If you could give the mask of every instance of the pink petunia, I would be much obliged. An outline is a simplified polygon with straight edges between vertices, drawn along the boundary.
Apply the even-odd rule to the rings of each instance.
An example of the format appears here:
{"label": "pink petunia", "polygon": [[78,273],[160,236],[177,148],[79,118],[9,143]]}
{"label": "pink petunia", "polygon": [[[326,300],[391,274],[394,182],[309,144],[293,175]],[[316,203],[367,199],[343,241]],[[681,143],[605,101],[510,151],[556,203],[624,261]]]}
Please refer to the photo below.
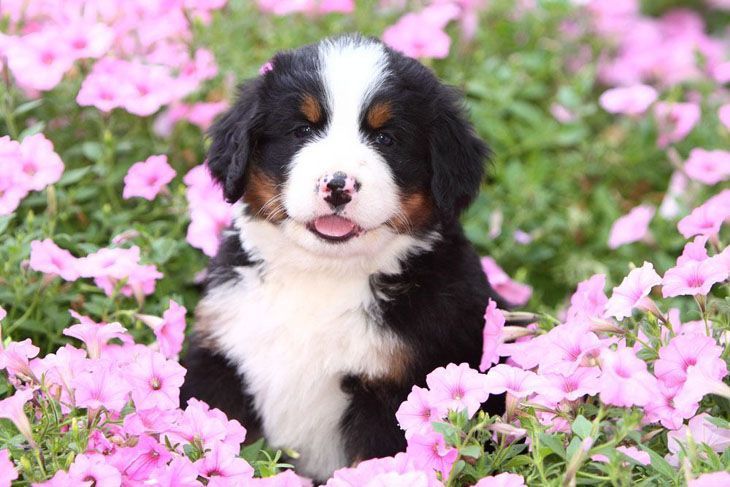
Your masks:
{"label": "pink petunia", "polygon": [[0,418],[8,419],[16,426],[21,434],[32,444],[34,444],[31,426],[27,416],[24,411],[25,404],[33,398],[33,391],[29,389],[18,390],[12,395],[0,401]]}
{"label": "pink petunia", "polygon": [[706,247],[708,237],[704,236],[697,236],[693,241],[686,244],[681,255],[677,260],[677,266],[681,266],[692,261],[701,262],[709,258]]}
{"label": "pink petunia", "polygon": [[426,381],[430,390],[432,403],[439,410],[439,416],[444,416],[448,410],[458,411],[466,410],[469,417],[473,416],[479,408],[481,404],[487,400],[489,393],[485,386],[486,377],[470,367],[466,362],[458,365],[452,363],[444,367],[439,367],[427,375]]}
{"label": "pink petunia", "polygon": [[58,42],[57,36],[61,34],[56,29],[43,29],[15,39],[9,45],[6,52],[8,66],[19,85],[26,89],[45,91],[51,90],[60,83],[64,75],[73,65],[73,57],[69,51],[68,46],[63,42]]}
{"label": "pink petunia", "polygon": [[107,486],[121,485],[122,479],[120,472],[111,465],[107,464],[103,455],[95,454],[91,455],[85,454],[81,454],[76,456],[72,464],[69,468],[68,485],[77,485],[83,482],[90,482],[91,485],[103,486]]}
{"label": "pink petunia", "polygon": [[41,191],[49,185],[58,182],[64,170],[64,165],[61,159],[54,150],[53,143],[42,134],[38,133],[24,138],[19,145],[20,151],[18,164],[20,179],[20,184],[29,189],[37,191]]}
{"label": "pink petunia", "polygon": [[724,383],[722,379],[727,376],[727,367],[724,362],[710,361],[688,366],[686,369],[686,380],[674,395],[673,402],[676,407],[682,409],[688,409],[695,406],[707,395],[714,394],[730,398],[730,386]]}
{"label": "pink petunia", "polygon": [[505,318],[502,312],[496,308],[496,303],[490,298],[484,316],[485,323],[483,331],[483,351],[481,361],[478,369],[483,372],[491,366],[499,361],[499,357],[498,348],[503,339],[502,334],[505,322]]}
{"label": "pink petunia", "polygon": [[443,30],[448,23],[458,17],[460,11],[456,5],[449,3],[442,4],[433,4],[418,12],[410,12],[399,19],[397,23],[385,29],[382,38],[384,43],[407,56],[414,58],[444,58],[448,56],[452,38]]}
{"label": "pink petunia", "polygon": [[722,471],[717,472],[701,474],[697,478],[689,480],[686,487],[717,487],[730,484],[730,473]]}
{"label": "pink petunia", "polygon": [[599,103],[605,110],[611,113],[619,113],[634,116],[643,114],[653,102],[657,99],[658,95],[657,91],[650,86],[640,84],[631,86],[609,89],[600,96]]}
{"label": "pink petunia", "polygon": [[31,339],[26,339],[20,342],[11,342],[4,346],[0,343],[0,370],[5,368],[10,379],[13,380],[19,375],[30,378],[35,377],[30,367],[29,360],[34,357],[39,353],[40,349],[32,344]]}
{"label": "pink petunia", "polygon": [[13,480],[17,479],[19,475],[10,457],[8,449],[0,450],[0,486],[5,487],[5,486],[10,487]]}
{"label": "pink petunia", "polygon": [[613,289],[613,292],[606,305],[606,314],[620,320],[631,316],[633,308],[643,307],[642,301],[647,297],[654,286],[661,284],[662,280],[660,276],[656,273],[652,264],[645,261],[642,267],[634,269],[625,277],[621,284]]}
{"label": "pink petunia", "polygon": [[108,296],[112,296],[119,281],[126,280],[125,284],[121,287],[121,293],[126,296],[135,296],[139,301],[143,295],[148,295],[154,292],[157,280],[163,277],[154,265],[143,265],[139,263],[140,257],[140,249],[136,245],[128,249],[114,248],[104,248],[83,258],[81,265],[83,277],[93,277],[96,285],[103,289]]}
{"label": "pink petunia", "polygon": [[144,481],[150,478],[151,474],[164,467],[172,457],[165,445],[161,443],[151,436],[142,434],[137,439],[137,443],[133,446],[117,450],[115,457],[112,461],[119,471],[123,473],[124,484],[130,484],[134,481]]}
{"label": "pink petunia", "polygon": [[606,280],[605,274],[596,274],[578,284],[576,292],[572,295],[569,308],[567,312],[567,324],[584,322],[593,318],[602,318],[608,299],[604,291]]}
{"label": "pink petunia", "polygon": [[165,466],[164,469],[153,472],[151,480],[154,480],[155,484],[161,487],[198,487],[202,485],[197,479],[199,474],[193,463],[186,456],[174,456],[168,465]]}
{"label": "pink petunia", "polygon": [[730,178],[730,152],[722,150],[707,150],[699,148],[694,148],[690,153],[689,158],[684,166],[684,171],[690,178],[708,185],[713,185]]}
{"label": "pink petunia", "polygon": [[473,487],[524,487],[525,483],[524,479],[521,475],[505,472],[497,475],[485,477],[479,480]]}
{"label": "pink petunia", "polygon": [[50,239],[46,239],[41,241],[37,240],[31,241],[31,246],[29,267],[34,270],[52,275],[57,275],[67,281],[74,281],[80,276],[79,265],[79,260],[68,251],[59,247]]}
{"label": "pink petunia", "polygon": [[431,431],[426,433],[417,433],[409,438],[406,453],[413,461],[416,466],[424,470],[435,470],[442,473],[442,478],[448,478],[452,467],[458,457],[458,450],[454,448],[447,446],[443,437],[440,433]]}
{"label": "pink petunia", "polygon": [[85,344],[90,358],[95,359],[99,357],[104,346],[113,338],[121,338],[126,334],[126,330],[120,323],[96,323],[92,320],[69,309],[70,314],[80,322],[65,329],[62,334],[79,339]]}
{"label": "pink petunia", "polygon": [[532,287],[512,280],[496,262],[492,257],[482,257],[481,260],[482,269],[486,275],[490,285],[498,295],[511,304],[517,306],[523,306],[528,302],[532,294]]}
{"label": "pink petunia", "polygon": [[696,235],[704,235],[710,237],[716,236],[719,232],[722,225],[726,220],[730,219],[730,189],[727,189],[710,198],[704,203],[693,210],[690,214],[679,221],[677,227],[679,231],[684,237],[688,239]]}
{"label": "pink petunia", "polygon": [[522,398],[529,396],[545,386],[545,380],[533,372],[525,370],[505,364],[500,364],[491,368],[486,375],[485,388],[490,394],[498,394],[506,392],[512,396]]}
{"label": "pink petunia", "polygon": [[168,432],[173,438],[185,441],[189,443],[197,442],[208,448],[217,443],[224,443],[238,448],[245,439],[246,431],[237,420],[228,420],[224,413],[218,409],[209,407],[205,402],[192,398],[188,400],[187,406],[182,415],[179,424]]}
{"label": "pink petunia", "polygon": [[156,337],[160,352],[167,358],[173,358],[177,356],[182,349],[186,324],[185,318],[186,312],[185,308],[174,301],[170,299],[168,308],[164,313],[162,318],[148,315],[137,315],[140,320],[152,328]]}
{"label": "pink petunia", "polygon": [[698,295],[707,295],[714,284],[722,282],[728,278],[728,270],[719,257],[716,256],[702,261],[687,261],[682,264],[668,270],[665,274],[662,283],[662,293],[665,298],[683,295],[697,296]]}
{"label": "pink petunia", "polygon": [[547,340],[544,351],[539,363],[539,369],[540,374],[551,372],[569,375],[576,371],[581,366],[589,366],[592,359],[596,359],[600,354],[603,345],[596,334],[589,331],[587,326],[575,326],[559,325],[546,334]]}
{"label": "pink petunia", "polygon": [[87,370],[72,379],[72,386],[75,392],[76,406],[96,410],[102,407],[114,412],[120,412],[127,403],[130,390],[130,386],[116,366],[110,363],[101,361],[95,361],[88,366]]}
{"label": "pink petunia", "polygon": [[647,364],[642,360],[636,357],[633,351],[629,348],[620,348],[615,351],[604,349],[601,355],[602,369],[600,399],[606,404],[623,407],[638,406],[646,405],[658,391],[657,379],[647,371]]}
{"label": "pink petunia", "polygon": [[205,165],[200,165],[190,170],[185,176],[183,180],[187,187],[186,196],[188,201],[191,220],[186,239],[192,246],[201,249],[207,256],[214,256],[219,246],[221,232],[231,223],[233,215],[232,206],[224,200],[220,186],[215,183]]}
{"label": "pink petunia", "polygon": [[254,469],[242,458],[238,457],[238,450],[226,444],[221,443],[216,445],[200,459],[193,464],[197,469],[200,476],[209,479],[209,486],[213,480],[219,486],[240,484],[253,477]]}
{"label": "pink petunia", "polygon": [[93,23],[82,21],[75,21],[65,25],[63,31],[63,36],[68,47],[69,55],[75,59],[92,58],[100,58],[108,51],[112,44],[114,37],[114,32],[112,28],[102,23]]}
{"label": "pink petunia", "polygon": [[138,162],[131,166],[124,179],[125,186],[123,192],[123,198],[128,199],[134,197],[140,197],[150,201],[154,200],[158,193],[164,189],[168,183],[172,181],[176,173],[168,163],[166,155],[155,155],[148,158],[144,161]]}
{"label": "pink petunia", "polygon": [[[379,486],[384,484],[388,486],[411,485],[419,487],[443,487],[442,483],[437,479],[434,470],[423,470],[415,459],[404,452],[400,452],[393,457],[377,458],[363,461],[350,468],[343,468],[335,471],[331,479],[327,482],[326,487],[348,487],[364,485],[372,485]],[[425,479],[420,475],[416,478],[406,476],[416,473],[425,475]],[[396,478],[390,475],[396,473]],[[394,483],[384,483],[390,480]]]}
{"label": "pink petunia", "polygon": [[259,7],[263,12],[271,13],[282,16],[297,12],[301,12],[314,15],[318,14],[335,13],[351,13],[354,9],[354,0],[256,0]]}
{"label": "pink petunia", "polygon": [[547,386],[537,391],[542,395],[546,396],[551,401],[556,403],[563,400],[575,401],[586,395],[592,396],[597,395],[600,391],[601,386],[600,377],[600,370],[594,367],[579,367],[569,375],[565,375],[556,373],[547,373],[542,376],[546,381]]}
{"label": "pink petunia", "polygon": [[670,454],[667,460],[673,465],[677,466],[679,454],[686,447],[690,437],[697,444],[703,444],[708,446],[715,452],[722,453],[728,448],[730,448],[730,431],[712,424],[709,420],[712,417],[705,412],[696,416],[689,421],[687,425],[683,425],[680,429],[673,431],[669,431],[667,437],[667,444]]}
{"label": "pink petunia", "polygon": [[613,223],[608,240],[608,244],[609,248],[614,249],[626,244],[642,240],[648,234],[648,226],[656,211],[654,207],[650,205],[641,205],[632,209],[628,214],[621,217]]}
{"label": "pink petunia", "polygon": [[186,370],[175,361],[168,360],[161,354],[151,351],[136,359],[127,369],[127,378],[132,388],[131,393],[137,409],[149,409],[154,408],[163,409],[178,408],[180,389],[184,381]]}
{"label": "pink petunia", "polygon": [[677,388],[684,384],[687,379],[687,371],[690,366],[698,366],[716,378],[721,379],[727,372],[724,360],[721,358],[723,350],[711,337],[693,334],[679,335],[672,338],[667,345],[662,346],[659,350],[659,357],[654,364],[654,369],[656,377],[670,388]]}
{"label": "pink petunia", "polygon": [[684,420],[693,417],[696,413],[699,407],[698,403],[692,403],[686,400],[678,404],[675,400],[677,392],[676,388],[666,386],[663,382],[659,381],[658,385],[659,387],[658,393],[654,395],[644,407],[644,422],[649,423],[658,422],[667,429],[673,430],[681,427]]}
{"label": "pink petunia", "polygon": [[405,432],[406,439],[416,432],[428,431],[431,427],[432,422],[441,420],[442,416],[439,412],[439,408],[435,407],[430,392],[426,389],[414,385],[406,400],[400,406],[395,416],[400,426]]}
{"label": "pink petunia", "polygon": [[666,219],[672,219],[679,215],[681,211],[681,202],[685,194],[689,181],[688,177],[680,170],[675,170],[672,175],[666,192],[659,208],[659,214]]}
{"label": "pink petunia", "polygon": [[691,132],[695,125],[699,122],[701,114],[699,105],[695,103],[678,103],[660,102],[655,105],[654,112],[658,127],[659,133],[657,144],[660,148],[664,148],[671,144],[682,140]]}

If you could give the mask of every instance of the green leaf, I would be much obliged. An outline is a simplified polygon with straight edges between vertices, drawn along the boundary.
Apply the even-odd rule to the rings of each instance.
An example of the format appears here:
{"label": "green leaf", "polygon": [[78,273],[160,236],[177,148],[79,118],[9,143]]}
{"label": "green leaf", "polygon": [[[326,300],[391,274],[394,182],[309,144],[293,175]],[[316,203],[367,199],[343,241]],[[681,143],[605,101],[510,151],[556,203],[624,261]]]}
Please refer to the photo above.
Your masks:
{"label": "green leaf", "polygon": [[2,235],[5,231],[13,218],[13,214],[8,215],[0,216],[0,235]]}
{"label": "green leaf", "polygon": [[566,458],[569,459],[573,458],[578,450],[580,449],[582,441],[579,437],[573,437],[570,442],[567,449],[566,454]]}
{"label": "green leaf", "polygon": [[583,416],[582,415],[578,415],[571,425],[571,429],[576,435],[582,439],[584,439],[590,436],[592,427],[592,423]]}
{"label": "green leaf", "polygon": [[12,115],[18,116],[22,115],[33,110],[43,104],[44,99],[40,98],[35,100],[29,101],[21,104],[16,107]]}
{"label": "green leaf", "polygon": [[62,187],[71,185],[81,180],[86,175],[92,171],[92,167],[90,166],[80,168],[68,170],[64,172],[63,176],[57,184]]}
{"label": "green leaf", "polygon": [[264,446],[264,438],[261,438],[255,442],[245,446],[241,451],[241,455],[248,463],[252,464],[257,461],[261,451]]}
{"label": "green leaf", "polygon": [[550,449],[551,451],[559,456],[564,459],[566,458],[566,454],[561,440],[554,436],[544,433],[540,433],[538,438],[540,442]]}
{"label": "green leaf", "polygon": [[477,445],[469,445],[463,447],[459,450],[461,455],[464,456],[474,458],[479,458],[482,453],[482,448]]}

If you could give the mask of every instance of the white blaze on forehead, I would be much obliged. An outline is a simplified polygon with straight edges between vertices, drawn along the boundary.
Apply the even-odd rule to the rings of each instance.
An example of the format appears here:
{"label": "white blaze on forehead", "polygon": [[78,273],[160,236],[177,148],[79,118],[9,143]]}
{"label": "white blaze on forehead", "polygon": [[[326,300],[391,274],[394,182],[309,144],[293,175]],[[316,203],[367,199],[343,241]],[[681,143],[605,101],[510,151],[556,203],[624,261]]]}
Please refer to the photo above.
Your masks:
{"label": "white blaze on forehead", "polygon": [[341,133],[346,131],[352,134],[359,134],[361,114],[377,88],[381,87],[387,74],[387,60],[385,50],[381,44],[369,40],[345,37],[337,40],[323,42],[319,50],[322,69],[321,75],[325,90],[326,100],[331,118],[328,129],[328,136],[334,132]]}

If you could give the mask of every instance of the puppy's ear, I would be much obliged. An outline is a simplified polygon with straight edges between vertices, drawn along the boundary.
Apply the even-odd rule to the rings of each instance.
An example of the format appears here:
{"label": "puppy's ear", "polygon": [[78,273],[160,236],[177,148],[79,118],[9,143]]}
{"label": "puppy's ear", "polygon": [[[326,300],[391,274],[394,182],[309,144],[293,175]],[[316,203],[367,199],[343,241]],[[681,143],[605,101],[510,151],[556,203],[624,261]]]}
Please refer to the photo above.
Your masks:
{"label": "puppy's ear", "polygon": [[484,174],[484,163],[489,154],[489,148],[479,137],[468,119],[460,94],[454,88],[444,87],[436,103],[436,111],[430,134],[430,153],[432,169],[432,178],[431,187],[435,202],[443,217],[450,219],[458,217],[462,210],[469,206],[478,193]]}
{"label": "puppy's ear", "polygon": [[246,82],[240,86],[236,103],[214,123],[209,132],[212,141],[207,156],[207,164],[212,175],[222,186],[224,195],[227,201],[232,203],[240,199],[244,192],[244,188],[246,168],[253,155],[255,147],[259,122],[260,91],[262,82],[260,77]]}

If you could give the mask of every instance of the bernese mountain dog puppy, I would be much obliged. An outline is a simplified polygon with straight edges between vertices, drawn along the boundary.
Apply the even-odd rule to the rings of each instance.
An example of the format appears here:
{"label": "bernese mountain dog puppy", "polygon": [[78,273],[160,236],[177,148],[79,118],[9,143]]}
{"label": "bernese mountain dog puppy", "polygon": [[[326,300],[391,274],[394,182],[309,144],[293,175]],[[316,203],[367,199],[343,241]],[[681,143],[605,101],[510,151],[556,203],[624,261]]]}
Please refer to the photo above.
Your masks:
{"label": "bernese mountain dog puppy", "polygon": [[[263,436],[270,446],[298,451],[297,472],[315,479],[326,479],[337,469],[368,458],[392,455],[405,448],[405,440],[394,415],[414,385],[425,385],[425,375],[441,365],[466,362],[476,369],[481,359],[485,307],[489,297],[501,303],[488,286],[478,255],[464,236],[458,217],[479,192],[488,150],[467,119],[460,94],[440,82],[428,68],[372,39],[349,34],[275,55],[268,71],[240,86],[237,102],[212,126],[207,165],[229,201],[236,203],[236,216],[208,270],[205,293],[196,310],[196,325],[184,362],[188,370],[182,397],[197,397],[240,421],[249,431],[248,441]],[[485,407],[495,413],[501,405],[494,403]]]}

